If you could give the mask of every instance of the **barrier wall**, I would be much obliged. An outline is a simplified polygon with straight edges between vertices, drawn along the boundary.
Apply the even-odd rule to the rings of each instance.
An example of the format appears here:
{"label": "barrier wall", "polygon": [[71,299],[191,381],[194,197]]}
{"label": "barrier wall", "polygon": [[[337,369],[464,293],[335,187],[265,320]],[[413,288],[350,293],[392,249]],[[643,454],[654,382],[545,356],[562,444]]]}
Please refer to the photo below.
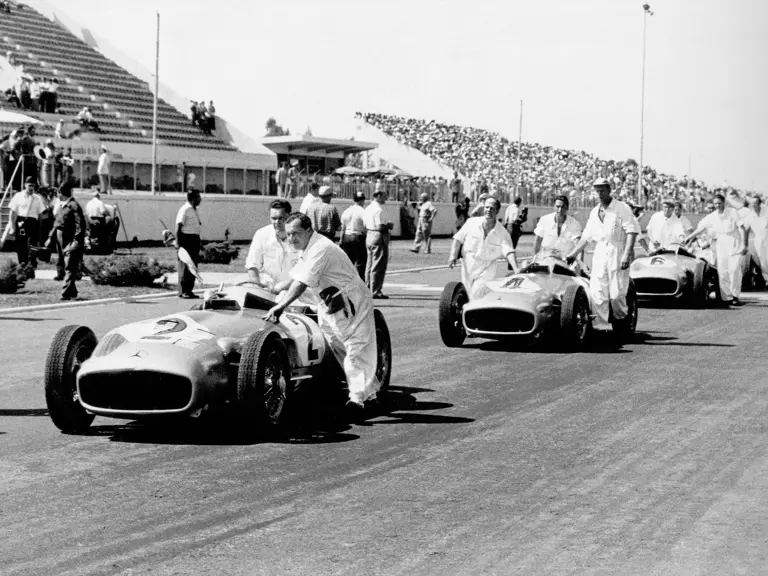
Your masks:
{"label": "barrier wall", "polygon": [[[230,241],[249,241],[257,229],[268,224],[269,204],[276,198],[271,196],[205,195],[198,212],[203,225],[203,241],[222,241],[228,229]],[[184,194],[170,193],[155,196],[142,193],[116,193],[102,196],[102,201],[118,206],[125,228],[125,234],[121,227],[118,242],[136,239],[140,241],[161,241],[162,226],[160,220],[174,230],[176,213],[186,200]],[[433,225],[433,236],[449,236],[455,233],[455,216],[454,205],[450,203],[435,203],[438,213]],[[524,226],[524,232],[532,232],[539,218],[553,211],[551,207],[529,207],[528,220]],[[388,216],[394,224],[393,236],[401,236],[400,204],[387,202],[384,207]],[[571,215],[585,225],[590,209],[572,210]],[[84,208],[92,196],[89,191],[75,192],[75,197]],[[352,201],[341,199],[333,199],[340,213],[350,205]],[[299,209],[302,198],[288,199],[294,211]],[[694,226],[702,216],[689,213],[688,217]],[[647,225],[650,214],[645,214],[640,222]]]}

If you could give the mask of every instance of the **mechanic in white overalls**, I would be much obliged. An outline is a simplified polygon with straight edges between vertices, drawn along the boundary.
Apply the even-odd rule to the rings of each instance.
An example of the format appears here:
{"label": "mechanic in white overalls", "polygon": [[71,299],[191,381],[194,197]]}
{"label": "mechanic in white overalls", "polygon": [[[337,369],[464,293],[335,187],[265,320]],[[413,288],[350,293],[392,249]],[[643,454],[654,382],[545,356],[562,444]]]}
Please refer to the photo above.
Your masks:
{"label": "mechanic in white overalls", "polygon": [[763,202],[761,196],[754,196],[750,198],[750,209],[742,215],[744,224],[748,228],[750,233],[749,244],[749,252],[760,268],[761,273],[766,282],[768,282],[768,211],[762,207]]}
{"label": "mechanic in white overalls", "polygon": [[360,278],[354,265],[338,245],[313,230],[311,220],[305,214],[293,213],[286,221],[286,235],[296,251],[303,251],[291,272],[292,283],[277,305],[270,309],[264,319],[277,323],[283,310],[308,290],[321,301],[318,314],[319,324],[335,356],[344,369],[349,391],[348,408],[362,408],[365,401],[374,399],[380,386],[376,376],[377,348],[375,324],[371,292]]}
{"label": "mechanic in white overalls", "polygon": [[600,202],[591,212],[580,242],[567,257],[568,261],[574,261],[590,241],[595,243],[590,280],[590,292],[595,316],[592,327],[597,330],[606,330],[610,327],[609,316],[611,309],[615,319],[620,320],[626,317],[628,310],[626,298],[629,282],[629,266],[633,258],[635,241],[640,230],[640,226],[630,207],[622,201],[612,198],[610,184],[605,178],[598,178],[593,184],[599,195]]}
{"label": "mechanic in white overalls", "polygon": [[506,258],[516,274],[519,269],[510,235],[497,219],[501,206],[500,201],[494,197],[486,197],[483,206],[483,216],[471,217],[454,236],[448,264],[450,268],[454,267],[460,256],[463,257],[462,274],[462,282],[467,290],[470,300],[481,297],[485,293],[487,281],[497,279],[506,275],[506,264],[503,271],[499,271],[497,266],[499,259]]}
{"label": "mechanic in white overalls", "polygon": [[743,275],[742,262],[743,256],[747,254],[747,232],[737,211],[732,208],[727,208],[725,198],[722,194],[717,194],[713,200],[715,210],[700,221],[695,232],[685,239],[686,244],[705,232],[716,241],[716,256],[720,290],[723,300],[737,306],[741,305],[739,299]]}

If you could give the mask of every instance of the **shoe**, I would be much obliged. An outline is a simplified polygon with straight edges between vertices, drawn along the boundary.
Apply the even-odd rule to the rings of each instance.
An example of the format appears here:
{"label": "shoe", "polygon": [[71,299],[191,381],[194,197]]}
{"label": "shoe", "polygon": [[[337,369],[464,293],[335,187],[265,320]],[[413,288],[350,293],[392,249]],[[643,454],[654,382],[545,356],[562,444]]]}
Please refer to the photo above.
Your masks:
{"label": "shoe", "polygon": [[186,299],[199,299],[200,297],[199,295],[189,292],[191,293],[184,293],[179,297]]}
{"label": "shoe", "polygon": [[418,253],[419,251],[415,249],[409,249],[410,252],[414,253]]}
{"label": "shoe", "polygon": [[365,407],[363,403],[351,399],[347,401],[344,409],[347,420],[351,422],[360,422],[365,419],[364,415]]}
{"label": "shoe", "polygon": [[77,298],[76,294],[75,296],[61,296],[60,301],[71,301],[76,299]]}
{"label": "shoe", "polygon": [[58,275],[53,278],[54,281],[63,281],[64,277],[62,276],[58,276]]}
{"label": "shoe", "polygon": [[734,298],[731,302],[731,306],[733,306],[740,307],[745,305],[745,303],[740,301],[738,298]]}
{"label": "shoe", "polygon": [[389,299],[389,297],[388,296],[383,294],[384,293],[377,293],[372,296],[373,299]]}

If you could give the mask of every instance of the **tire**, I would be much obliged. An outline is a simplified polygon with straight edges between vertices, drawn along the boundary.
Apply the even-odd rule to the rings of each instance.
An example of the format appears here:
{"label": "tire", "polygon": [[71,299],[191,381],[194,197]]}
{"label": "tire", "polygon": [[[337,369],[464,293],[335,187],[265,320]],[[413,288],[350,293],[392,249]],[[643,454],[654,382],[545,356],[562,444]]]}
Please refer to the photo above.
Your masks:
{"label": "tire", "polygon": [[237,400],[244,423],[249,424],[255,421],[257,425],[248,427],[258,430],[277,428],[283,423],[291,371],[286,347],[279,335],[275,332],[263,331],[251,335],[242,349],[237,382]]}
{"label": "tire", "polygon": [[76,383],[77,374],[82,363],[90,357],[97,344],[97,339],[92,330],[84,326],[70,325],[62,328],[56,333],[50,345],[45,364],[45,395],[48,412],[55,426],[64,433],[76,434],[87,431],[95,417],[84,409],[78,398]]}
{"label": "tire", "polygon": [[635,335],[638,318],[638,302],[636,290],[634,282],[630,279],[627,291],[626,302],[627,300],[628,313],[626,317],[620,320],[614,319],[611,313],[611,322],[613,330],[623,342],[631,340]]}
{"label": "tire", "polygon": [[706,265],[702,264],[694,270],[691,294],[691,307],[696,308],[703,308],[706,306],[708,298],[706,276],[705,278]]}
{"label": "tire", "polygon": [[575,350],[583,349],[587,344],[591,330],[590,311],[588,298],[583,287],[574,284],[568,287],[562,299],[560,321],[561,337],[560,341],[566,349]]}
{"label": "tire", "polygon": [[376,376],[380,384],[379,394],[385,393],[389,387],[390,383],[392,366],[392,351],[390,333],[385,319],[382,313],[379,309],[374,309],[374,315],[376,335],[377,351],[377,357]]}
{"label": "tire", "polygon": [[466,338],[466,333],[463,324],[463,318],[462,311],[463,307],[468,301],[468,295],[465,288],[461,282],[452,281],[445,286],[442,293],[439,305],[439,326],[441,338],[444,344],[449,347],[460,347]]}

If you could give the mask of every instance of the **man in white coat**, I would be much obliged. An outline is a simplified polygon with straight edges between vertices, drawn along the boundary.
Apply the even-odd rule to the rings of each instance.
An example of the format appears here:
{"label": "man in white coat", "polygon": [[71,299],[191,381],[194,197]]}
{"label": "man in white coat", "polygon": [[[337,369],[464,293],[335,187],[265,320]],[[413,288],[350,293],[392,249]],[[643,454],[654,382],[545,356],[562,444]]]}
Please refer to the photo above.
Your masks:
{"label": "man in white coat", "polygon": [[591,212],[580,241],[567,257],[568,261],[574,261],[590,241],[595,243],[590,280],[590,293],[594,310],[593,329],[605,331],[610,327],[609,319],[611,310],[616,321],[624,319],[628,315],[627,294],[629,283],[629,267],[633,257],[636,238],[640,231],[640,226],[631,209],[627,204],[612,197],[610,184],[605,178],[598,178],[593,184],[599,196],[600,202]]}
{"label": "man in white coat", "polygon": [[654,252],[661,249],[673,249],[681,244],[686,235],[684,228],[685,224],[674,214],[675,206],[675,200],[666,198],[663,202],[663,210],[655,213],[651,217],[647,226],[647,235],[650,242],[650,247],[649,252]]}
{"label": "man in white coat", "polygon": [[747,254],[747,232],[740,216],[735,209],[726,207],[726,200],[722,194],[717,194],[713,201],[715,210],[700,221],[695,232],[684,239],[686,244],[706,232],[716,243],[715,250],[721,297],[726,302],[738,307],[742,304],[739,300],[743,275],[742,262],[743,256]]}
{"label": "man in white coat", "polygon": [[276,322],[284,310],[307,290],[321,301],[318,313],[319,325],[326,337],[335,356],[344,369],[349,391],[348,409],[359,411],[367,400],[375,399],[380,383],[376,377],[377,351],[374,311],[371,292],[359,276],[355,267],[340,247],[330,240],[314,231],[310,219],[304,214],[294,213],[286,221],[286,233],[295,250],[303,252],[291,272],[292,283],[277,305],[270,309],[265,316],[266,320]]}
{"label": "man in white coat", "polygon": [[497,270],[500,258],[507,259],[517,274],[519,268],[510,235],[497,219],[501,206],[500,201],[494,197],[487,197],[484,202],[484,216],[470,217],[462,228],[454,235],[448,264],[450,268],[454,267],[460,256],[463,256],[462,281],[467,290],[470,299],[480,298],[486,293],[487,281],[502,277],[506,274],[507,266],[503,263],[503,270]]}

